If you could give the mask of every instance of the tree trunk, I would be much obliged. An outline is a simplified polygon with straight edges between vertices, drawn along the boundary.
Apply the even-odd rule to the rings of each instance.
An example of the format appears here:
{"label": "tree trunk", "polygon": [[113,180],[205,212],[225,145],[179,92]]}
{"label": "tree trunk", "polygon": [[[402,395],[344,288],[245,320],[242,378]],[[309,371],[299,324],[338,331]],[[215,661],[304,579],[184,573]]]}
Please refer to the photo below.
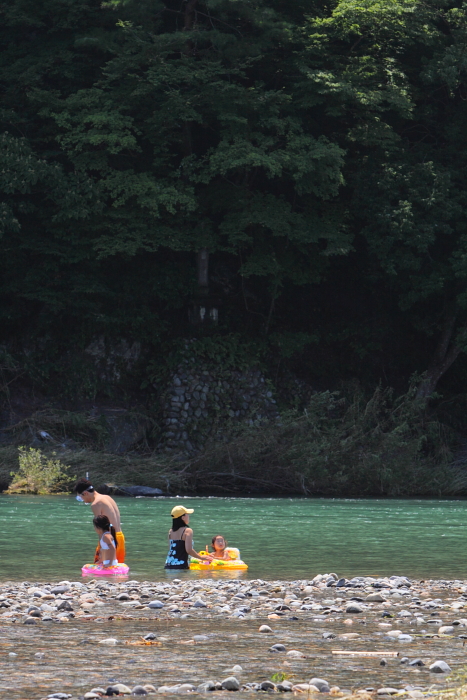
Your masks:
{"label": "tree trunk", "polygon": [[452,341],[457,314],[457,310],[454,307],[447,315],[444,324],[442,334],[431,365],[420,385],[417,391],[417,398],[429,400],[430,396],[435,392],[437,384],[440,379],[451,366],[460,354],[462,348]]}

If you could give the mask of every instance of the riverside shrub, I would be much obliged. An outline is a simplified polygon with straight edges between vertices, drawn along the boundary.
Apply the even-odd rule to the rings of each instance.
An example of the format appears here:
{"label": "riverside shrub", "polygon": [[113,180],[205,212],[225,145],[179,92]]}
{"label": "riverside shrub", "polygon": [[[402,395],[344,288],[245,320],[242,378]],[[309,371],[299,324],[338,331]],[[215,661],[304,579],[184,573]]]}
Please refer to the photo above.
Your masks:
{"label": "riverside shrub", "polygon": [[[28,493],[45,495],[58,492],[66,481],[70,478],[67,472],[69,467],[65,465],[58,459],[49,458],[42,454],[41,449],[27,448],[21,445],[18,449],[19,468],[17,472],[11,472],[13,479],[7,492],[8,494],[21,493]],[[55,456],[54,452],[51,456]]]}

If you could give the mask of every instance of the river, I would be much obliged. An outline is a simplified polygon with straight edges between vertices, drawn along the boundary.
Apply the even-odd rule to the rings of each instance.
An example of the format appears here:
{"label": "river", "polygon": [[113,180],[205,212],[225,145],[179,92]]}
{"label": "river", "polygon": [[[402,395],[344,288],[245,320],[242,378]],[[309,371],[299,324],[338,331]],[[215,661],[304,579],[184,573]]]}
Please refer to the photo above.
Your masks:
{"label": "river", "polygon": [[[214,534],[223,534],[231,545],[239,548],[243,559],[249,564],[249,571],[234,573],[242,578],[283,579],[311,578],[318,572],[336,572],[339,576],[400,574],[416,578],[465,578],[465,551],[467,535],[467,503],[460,500],[421,500],[285,498],[155,498],[117,498],[127,542],[127,562],[132,580],[149,580],[169,576],[163,569],[167,548],[166,534],[171,523],[170,512],[174,505],[181,504],[196,509],[190,523],[194,529],[195,547],[202,550]],[[89,507],[79,503],[71,496],[0,496],[0,523],[2,535],[0,580],[54,581],[79,579],[81,566],[91,561],[97,539],[92,526],[92,514]],[[179,577],[201,576],[196,572],[176,572]]]}

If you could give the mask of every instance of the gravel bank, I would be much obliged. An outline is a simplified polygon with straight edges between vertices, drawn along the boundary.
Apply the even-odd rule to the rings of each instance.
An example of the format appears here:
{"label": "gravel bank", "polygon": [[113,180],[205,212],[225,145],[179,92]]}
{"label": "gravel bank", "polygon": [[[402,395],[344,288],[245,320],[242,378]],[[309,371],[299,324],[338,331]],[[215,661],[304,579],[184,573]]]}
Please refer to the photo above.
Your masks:
{"label": "gravel bank", "polygon": [[323,574],[311,580],[278,581],[215,579],[139,581],[84,580],[51,584],[44,582],[1,583],[0,587],[0,624],[1,636],[0,697],[15,700],[84,698],[90,700],[103,696],[206,694],[250,693],[259,692],[343,696],[351,694],[372,697],[399,695],[416,698],[433,695],[436,691],[459,683],[455,676],[465,663],[464,641],[467,637],[467,581],[411,581],[405,577],[340,579],[336,574]]}

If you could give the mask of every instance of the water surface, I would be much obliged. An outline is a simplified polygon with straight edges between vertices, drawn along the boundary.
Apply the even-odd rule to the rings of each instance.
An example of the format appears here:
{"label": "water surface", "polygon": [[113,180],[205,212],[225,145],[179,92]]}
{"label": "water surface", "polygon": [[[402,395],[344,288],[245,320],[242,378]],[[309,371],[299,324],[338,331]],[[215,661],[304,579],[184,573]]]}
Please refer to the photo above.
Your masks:
{"label": "water surface", "polygon": [[[167,533],[171,523],[170,512],[175,503],[196,508],[190,523],[194,529],[195,547],[202,550],[215,534],[223,534],[232,546],[240,547],[242,558],[249,564],[249,571],[234,573],[242,578],[283,579],[312,578],[316,573],[333,572],[343,576],[400,574],[418,578],[466,578],[465,552],[467,541],[467,503],[461,500],[309,499],[237,498],[166,498],[160,499],[118,498],[127,545],[127,561],[132,579],[156,579],[173,575],[163,570],[167,547]],[[92,513],[89,507],[79,503],[71,496],[0,496],[1,558],[0,580],[77,580],[82,564],[91,562],[97,539],[92,526]],[[176,572],[177,577],[200,577],[198,572]]]}

